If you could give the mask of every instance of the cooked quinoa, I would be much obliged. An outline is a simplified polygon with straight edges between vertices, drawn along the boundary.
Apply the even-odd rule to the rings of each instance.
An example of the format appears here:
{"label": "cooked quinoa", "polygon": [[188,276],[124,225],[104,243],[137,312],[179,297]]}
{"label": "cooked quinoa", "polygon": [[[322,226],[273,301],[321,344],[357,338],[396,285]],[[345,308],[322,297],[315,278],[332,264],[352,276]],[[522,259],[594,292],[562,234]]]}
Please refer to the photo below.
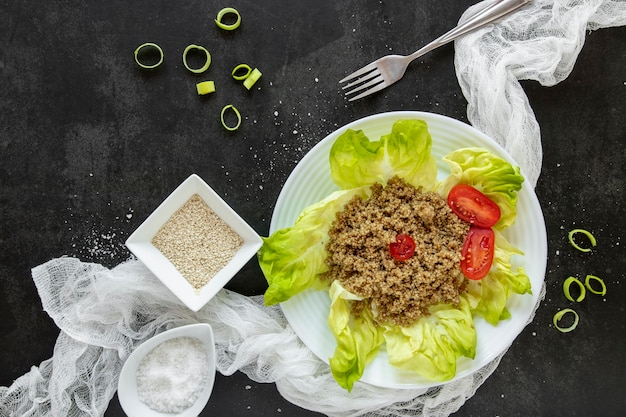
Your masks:
{"label": "cooked quinoa", "polygon": [[[356,196],[339,212],[330,230],[326,248],[328,255],[326,262],[330,270],[324,276],[329,279],[338,279],[347,290],[366,299],[363,303],[356,303],[354,308],[361,308],[365,302],[375,311],[379,322],[408,325],[428,314],[428,308],[439,303],[458,304],[460,294],[466,290],[466,281],[460,269],[461,249],[469,227],[450,210],[445,199],[435,192],[427,192],[414,187],[398,177],[394,177],[385,185],[373,184],[371,198],[365,199]],[[398,234],[407,234],[417,243],[414,255],[406,261],[397,261],[390,255],[390,243],[395,241]]]}

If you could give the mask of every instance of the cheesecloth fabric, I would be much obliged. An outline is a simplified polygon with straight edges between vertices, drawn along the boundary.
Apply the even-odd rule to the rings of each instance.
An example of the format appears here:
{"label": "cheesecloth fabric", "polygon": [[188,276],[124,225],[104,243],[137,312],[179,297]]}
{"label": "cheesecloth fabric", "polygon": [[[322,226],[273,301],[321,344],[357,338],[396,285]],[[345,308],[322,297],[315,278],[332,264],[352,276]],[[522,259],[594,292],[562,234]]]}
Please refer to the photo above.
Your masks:
{"label": "cheesecloth fabric", "polygon": [[[542,158],[540,129],[528,100],[518,80],[535,80],[545,86],[552,86],[564,80],[571,72],[585,41],[586,32],[602,28],[626,25],[626,0],[533,0],[532,2],[497,23],[471,33],[455,41],[455,66],[458,80],[464,95],[468,102],[468,118],[471,124],[495,140],[507,150],[523,169],[526,179],[534,186],[540,174]],[[489,0],[470,7],[462,17],[462,21],[495,0]]]}
{"label": "cheesecloth fabric", "polygon": [[[222,291],[205,307],[195,314],[185,307],[137,260],[130,260],[112,269],[71,258],[57,258],[33,269],[33,278],[44,308],[61,330],[51,358],[32,368],[9,387],[0,387],[0,416],[102,416],[114,394],[122,363],[138,345],[155,334],[173,327],[196,322],[209,322],[215,333],[218,371],[227,376],[239,370],[258,382],[273,382],[287,400],[302,407],[331,416],[447,416],[458,410],[496,368],[501,356],[471,376],[427,390],[393,390],[357,383],[350,395],[336,385],[328,369],[296,336],[278,307],[264,307],[261,297],[248,297],[226,290]],[[584,43],[586,31],[626,24],[626,0],[536,0],[529,5],[500,22],[466,36],[456,42],[455,64],[459,83],[468,102],[468,117],[473,125],[495,139],[518,161],[530,183],[535,185],[541,169],[541,141],[538,123],[518,80],[531,79],[546,85],[554,85],[568,76]],[[488,4],[484,2],[467,10],[461,21]]]}

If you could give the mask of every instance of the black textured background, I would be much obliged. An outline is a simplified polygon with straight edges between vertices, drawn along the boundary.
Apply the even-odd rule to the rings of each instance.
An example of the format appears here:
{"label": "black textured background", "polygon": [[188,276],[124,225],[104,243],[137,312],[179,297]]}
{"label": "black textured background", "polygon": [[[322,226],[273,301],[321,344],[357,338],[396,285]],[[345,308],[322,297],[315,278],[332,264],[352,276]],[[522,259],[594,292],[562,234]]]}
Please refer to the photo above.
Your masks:
{"label": "black textured background", "polygon": [[[112,267],[130,257],[123,241],[177,185],[191,173],[199,174],[262,235],[267,235],[273,206],[281,187],[296,163],[326,134],[358,118],[388,110],[416,110],[434,112],[466,121],[466,104],[454,74],[452,44],[435,51],[413,64],[402,82],[369,99],[347,104],[336,82],[347,73],[386,53],[408,53],[452,27],[471,2],[366,0],[302,2],[279,0],[219,2],[211,1],[130,1],[6,0],[0,4],[0,344],[0,384],[5,386],[50,356],[59,330],[42,309],[29,269],[64,254]],[[549,239],[547,294],[534,320],[515,341],[495,373],[454,416],[617,416],[626,414],[625,258],[622,240],[625,231],[624,184],[626,149],[626,26],[590,32],[571,76],[550,89],[526,80],[523,84],[541,127],[544,150],[543,171],[536,190],[544,211]],[[213,395],[203,415],[290,416],[315,415],[286,402],[271,384],[257,384],[240,374],[218,377]],[[564,277],[590,273],[603,277],[609,290],[605,297],[590,297],[576,308],[581,318],[579,327],[568,335],[552,328],[551,317],[560,308],[571,306],[560,289]],[[183,69],[181,51],[190,43],[205,45],[213,54],[208,74],[196,76]],[[143,42],[157,42],[165,51],[165,64],[151,73],[138,69],[131,53]],[[227,287],[245,294],[261,294],[267,285],[253,261]],[[230,69],[243,61],[263,70],[258,89],[248,92],[230,78]],[[599,244],[591,254],[579,254],[568,245],[566,233],[576,226],[593,231]],[[217,29],[212,18],[224,6],[235,6],[244,17],[241,28],[229,34]],[[219,111],[226,104],[236,104],[244,118],[240,131],[228,133],[220,126]],[[209,97],[198,97],[194,83],[206,79],[216,80],[217,92]],[[112,400],[106,416],[123,416],[116,398]]]}

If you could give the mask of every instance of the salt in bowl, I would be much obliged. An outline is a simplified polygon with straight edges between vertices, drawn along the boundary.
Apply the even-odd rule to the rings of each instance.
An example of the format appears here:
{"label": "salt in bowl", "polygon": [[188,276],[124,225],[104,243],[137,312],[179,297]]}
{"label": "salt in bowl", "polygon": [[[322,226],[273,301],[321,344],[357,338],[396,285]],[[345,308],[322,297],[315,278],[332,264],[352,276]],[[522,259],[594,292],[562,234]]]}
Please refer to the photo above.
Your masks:
{"label": "salt in bowl", "polygon": [[[205,323],[181,326],[161,333],[149,339],[136,348],[124,363],[118,382],[118,397],[121,407],[129,417],[197,417],[207,404],[213,389],[215,378],[215,350],[213,333],[210,325]],[[191,337],[200,340],[206,349],[209,368],[207,380],[198,398],[193,405],[179,413],[164,413],[156,411],[140,400],[138,393],[137,378],[137,373],[140,364],[146,355],[162,343],[180,337]]]}

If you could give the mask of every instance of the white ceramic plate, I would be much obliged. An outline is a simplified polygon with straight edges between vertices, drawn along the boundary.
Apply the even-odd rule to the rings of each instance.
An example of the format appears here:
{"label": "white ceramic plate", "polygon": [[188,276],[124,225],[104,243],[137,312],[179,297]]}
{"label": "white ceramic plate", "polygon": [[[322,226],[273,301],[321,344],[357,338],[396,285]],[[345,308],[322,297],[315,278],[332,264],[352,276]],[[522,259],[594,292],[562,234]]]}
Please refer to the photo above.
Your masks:
{"label": "white ceramic plate", "polygon": [[[197,417],[206,405],[210,397],[214,385],[215,375],[215,348],[211,325],[202,323],[178,327],[161,333],[146,341],[134,350],[125,362],[122,369],[118,383],[118,398],[125,413],[130,417]],[[178,337],[194,337],[203,342],[206,348],[209,364],[209,377],[206,384],[197,401],[190,407],[178,414],[164,413],[157,412],[149,407],[138,398],[136,375],[140,363],[146,355],[163,342]]]}
{"label": "white ceramic plate", "polygon": [[[270,232],[293,225],[302,209],[318,201],[339,188],[332,182],[328,158],[330,149],[336,138],[348,129],[361,130],[372,140],[378,140],[381,136],[390,132],[394,121],[401,119],[420,119],[426,121],[433,141],[432,152],[437,162],[439,180],[449,175],[448,166],[440,159],[450,152],[463,147],[483,147],[515,165],[515,161],[498,145],[491,139],[467,124],[441,115],[419,112],[390,112],[367,117],[349,124],[327,136],[319,143],[299,162],[286,182],[278,198],[271,222]],[[512,244],[524,251],[525,255],[512,257],[514,269],[520,265],[524,267],[531,281],[533,295],[513,295],[506,306],[513,316],[493,327],[481,318],[475,320],[478,338],[476,355],[474,359],[462,358],[457,362],[457,373],[453,381],[473,373],[503,353],[523,329],[532,315],[540,294],[545,274],[547,255],[547,243],[544,218],[538,201],[531,186],[525,182],[518,196],[518,216],[515,224],[503,232]],[[327,291],[314,291],[308,290],[281,304],[282,309],[288,321],[302,341],[321,359],[327,363],[337,344],[327,324],[330,302]],[[400,370],[388,364],[388,356],[383,346],[374,361],[367,366],[360,381],[383,387],[415,389],[439,385],[412,372]]]}

